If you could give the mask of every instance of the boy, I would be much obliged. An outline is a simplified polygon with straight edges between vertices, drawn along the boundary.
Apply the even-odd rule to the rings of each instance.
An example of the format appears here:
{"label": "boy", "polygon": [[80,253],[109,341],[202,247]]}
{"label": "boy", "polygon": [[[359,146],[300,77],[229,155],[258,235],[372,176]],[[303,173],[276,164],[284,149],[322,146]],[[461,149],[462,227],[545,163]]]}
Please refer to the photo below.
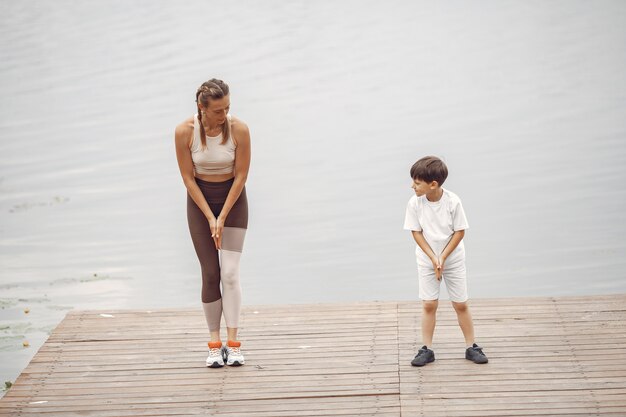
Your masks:
{"label": "boy", "polygon": [[410,199],[407,207],[404,228],[411,231],[418,246],[416,251],[419,285],[419,295],[423,305],[422,330],[423,346],[411,362],[412,366],[423,366],[435,360],[434,352],[427,347],[432,345],[438,304],[440,283],[443,277],[467,346],[465,358],[479,364],[487,363],[488,359],[480,347],[474,343],[474,332],[472,319],[467,303],[467,293],[464,245],[462,241],[465,231],[469,226],[459,196],[441,187],[449,174],[445,163],[435,156],[427,156],[417,161],[412,167],[410,173],[413,180],[412,187],[416,195]]}

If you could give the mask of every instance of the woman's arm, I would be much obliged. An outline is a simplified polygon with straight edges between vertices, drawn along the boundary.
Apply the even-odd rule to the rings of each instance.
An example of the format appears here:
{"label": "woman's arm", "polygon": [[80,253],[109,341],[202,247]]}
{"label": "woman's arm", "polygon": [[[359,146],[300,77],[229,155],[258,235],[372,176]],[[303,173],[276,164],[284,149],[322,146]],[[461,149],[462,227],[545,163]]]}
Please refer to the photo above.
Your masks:
{"label": "woman's arm", "polygon": [[248,127],[245,123],[240,120],[233,118],[232,126],[232,134],[236,144],[234,174],[234,181],[217,221],[216,237],[218,240],[218,245],[221,247],[222,228],[224,227],[224,223],[233,206],[241,194],[246,182],[249,170],[251,155],[250,135]]}
{"label": "woman's arm", "polygon": [[216,219],[195,180],[193,164],[190,149],[190,139],[193,132],[193,126],[189,120],[176,127],[175,135],[175,143],[177,160],[182,178],[189,195],[203,213],[209,222],[212,234],[215,239],[215,233]]}

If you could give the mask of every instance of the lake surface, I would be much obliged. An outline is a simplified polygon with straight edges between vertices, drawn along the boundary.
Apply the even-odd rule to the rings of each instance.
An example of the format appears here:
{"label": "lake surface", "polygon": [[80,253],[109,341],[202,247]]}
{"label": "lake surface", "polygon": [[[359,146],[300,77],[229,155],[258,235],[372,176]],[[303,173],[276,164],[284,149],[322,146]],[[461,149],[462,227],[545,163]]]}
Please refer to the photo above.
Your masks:
{"label": "lake surface", "polygon": [[471,227],[465,237],[470,297],[586,295],[626,292],[626,223],[624,219],[626,188],[626,2],[616,1],[483,1],[479,2],[347,1],[277,1],[224,3],[200,1],[0,2],[0,377],[13,381],[69,309],[200,307],[200,270],[187,229],[184,188],[175,159],[173,140],[174,127],[195,112],[195,89],[205,80],[217,76],[231,85],[232,112],[250,125],[253,157],[247,186],[251,218],[241,266],[244,304],[261,304],[416,299],[418,294],[413,239],[402,228],[406,203],[411,196],[409,168],[418,158],[432,153],[445,159],[451,174],[444,185],[461,197]]}

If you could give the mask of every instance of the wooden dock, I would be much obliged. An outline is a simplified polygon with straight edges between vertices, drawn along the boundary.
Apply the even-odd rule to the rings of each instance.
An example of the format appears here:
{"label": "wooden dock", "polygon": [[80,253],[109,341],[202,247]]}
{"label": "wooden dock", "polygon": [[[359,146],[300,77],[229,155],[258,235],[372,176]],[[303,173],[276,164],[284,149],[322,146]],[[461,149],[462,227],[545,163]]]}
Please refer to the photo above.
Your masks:
{"label": "wooden dock", "polygon": [[478,366],[464,359],[464,342],[453,311],[448,302],[441,302],[434,345],[437,361],[420,369],[409,365],[419,345],[420,304],[416,302],[383,302],[249,307],[244,309],[240,331],[247,363],[244,367],[211,369],[205,367],[207,334],[202,310],[116,311],[70,311],[0,403],[1,416],[113,416],[191,416],[195,415],[252,416],[478,416],[626,416],[626,294],[594,297],[485,299],[471,301],[477,337],[491,363]]}

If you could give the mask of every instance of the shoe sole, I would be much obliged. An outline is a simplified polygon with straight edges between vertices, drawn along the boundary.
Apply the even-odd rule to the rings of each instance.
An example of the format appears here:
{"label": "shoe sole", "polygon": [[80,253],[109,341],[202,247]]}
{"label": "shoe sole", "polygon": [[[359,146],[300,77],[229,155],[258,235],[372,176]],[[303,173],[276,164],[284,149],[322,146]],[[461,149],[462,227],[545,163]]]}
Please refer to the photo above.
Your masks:
{"label": "shoe sole", "polygon": [[411,361],[411,365],[417,367],[422,367],[429,363],[431,363],[435,361],[434,357],[432,360],[428,360],[428,361],[422,364],[413,364]]}
{"label": "shoe sole", "polygon": [[242,366],[245,362],[240,363],[239,361],[235,361],[231,364],[226,364],[229,366]]}
{"label": "shoe sole", "polygon": [[478,362],[468,358],[465,358],[470,361],[471,361],[476,364],[484,364],[488,363],[488,360],[487,360],[483,362]]}
{"label": "shoe sole", "polygon": [[207,366],[207,367],[212,368],[219,368],[225,366],[222,364],[217,363],[219,362],[213,362],[213,363],[209,365],[208,363]]}

